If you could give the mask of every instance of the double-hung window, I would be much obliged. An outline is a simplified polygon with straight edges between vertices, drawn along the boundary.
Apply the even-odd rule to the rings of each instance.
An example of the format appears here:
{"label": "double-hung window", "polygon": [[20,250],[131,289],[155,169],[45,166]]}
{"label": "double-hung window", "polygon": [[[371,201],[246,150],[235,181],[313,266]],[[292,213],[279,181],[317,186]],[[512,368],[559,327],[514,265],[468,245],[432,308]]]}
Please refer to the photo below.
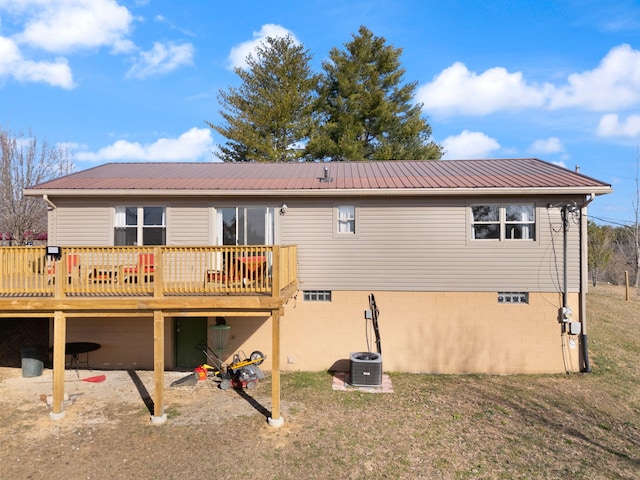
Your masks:
{"label": "double-hung window", "polygon": [[115,207],[115,218],[114,245],[118,246],[141,245],[166,245],[166,219],[164,207],[149,206],[147,207]]}
{"label": "double-hung window", "polygon": [[535,240],[535,209],[533,205],[529,204],[521,205],[509,205],[505,206],[505,239],[513,240],[517,239],[526,240]]}
{"label": "double-hung window", "polygon": [[473,216],[472,221],[472,239],[500,239],[500,205],[475,205],[471,207]]}
{"label": "double-hung window", "polygon": [[336,207],[337,219],[337,233],[342,234],[356,234],[356,211],[355,206],[351,205],[344,205]]}
{"label": "double-hung window", "polygon": [[471,211],[472,215],[471,222],[471,229],[472,239],[479,240],[498,240],[502,241],[515,240],[535,240],[536,233],[535,208],[534,204],[483,204],[481,205],[471,205]]}

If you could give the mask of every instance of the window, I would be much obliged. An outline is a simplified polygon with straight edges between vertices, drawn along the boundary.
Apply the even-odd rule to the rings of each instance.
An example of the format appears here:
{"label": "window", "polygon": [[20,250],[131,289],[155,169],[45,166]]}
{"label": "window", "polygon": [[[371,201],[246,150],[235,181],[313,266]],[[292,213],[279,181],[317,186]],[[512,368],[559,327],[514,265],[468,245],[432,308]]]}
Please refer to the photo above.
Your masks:
{"label": "window", "polygon": [[498,292],[498,303],[523,304],[529,304],[529,297],[527,292]]}
{"label": "window", "polygon": [[500,218],[499,214],[500,210],[499,206],[495,205],[484,205],[480,206],[472,206],[473,218],[473,239],[500,239]]}
{"label": "window", "polygon": [[533,205],[509,205],[505,207],[505,239],[516,239],[535,240],[535,211]]}
{"label": "window", "polygon": [[308,291],[303,291],[303,301],[314,301],[331,302],[331,291],[317,290],[312,290]]}
{"label": "window", "polygon": [[535,240],[535,234],[536,230],[535,221],[535,206],[532,204],[512,204],[508,205],[488,204],[486,205],[475,205],[471,207],[472,217],[472,238],[478,240],[485,240],[489,239],[500,240]]}
{"label": "window", "polygon": [[218,209],[218,218],[219,236],[222,245],[272,245],[274,241],[274,208],[270,207],[236,207],[232,208],[222,208]]}
{"label": "window", "polygon": [[116,207],[115,212],[115,222],[114,245],[119,246],[152,245],[166,245],[166,234],[165,211],[164,207]]}
{"label": "window", "polygon": [[337,232],[340,233],[356,234],[355,206],[351,205],[352,206],[337,206]]}

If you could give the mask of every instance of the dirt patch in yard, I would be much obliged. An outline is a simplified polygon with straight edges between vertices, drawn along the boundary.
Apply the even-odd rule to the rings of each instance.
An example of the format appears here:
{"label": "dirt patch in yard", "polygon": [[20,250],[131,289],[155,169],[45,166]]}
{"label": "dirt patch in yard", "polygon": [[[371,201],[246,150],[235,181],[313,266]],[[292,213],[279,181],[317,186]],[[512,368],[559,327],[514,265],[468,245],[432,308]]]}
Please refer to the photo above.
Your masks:
{"label": "dirt patch in yard", "polygon": [[[54,422],[57,429],[74,428],[84,425],[118,424],[117,418],[132,414],[139,415],[143,421],[145,416],[150,417],[153,410],[154,381],[152,371],[110,371],[66,370],[65,375],[65,408],[64,417]],[[164,397],[167,408],[165,412],[174,425],[212,424],[234,416],[253,415],[269,415],[271,402],[270,392],[261,387],[250,391],[238,390],[222,391],[215,380],[209,379],[192,384],[171,387],[172,383],[190,374],[186,372],[166,372]],[[23,421],[33,420],[29,435],[35,437],[46,437],[51,431],[51,424],[42,421],[51,412],[52,371],[47,369],[38,377],[24,378],[19,368],[0,368],[0,401],[3,408],[13,409],[22,413]]]}
{"label": "dirt patch in yard", "polygon": [[[153,409],[153,371],[65,371],[65,415],[56,421],[49,418],[52,389],[52,370],[45,369],[42,376],[23,379],[21,369],[1,367],[0,373],[0,480],[23,478],[37,479],[180,478],[188,471],[193,478],[204,478],[212,473],[210,459],[218,457],[222,460],[251,454],[251,437],[268,435],[275,430],[266,424],[271,408],[271,394],[269,378],[264,380],[251,390],[220,390],[216,381],[209,379],[190,385],[171,387],[171,383],[186,376],[189,372],[166,372],[164,397],[168,421],[162,425],[153,425],[150,420]],[[215,478],[234,478],[233,462],[225,461],[227,474]],[[101,375],[106,376],[103,382],[82,381]],[[293,425],[286,425],[281,431],[291,431]],[[288,414],[286,406],[281,414]]]}

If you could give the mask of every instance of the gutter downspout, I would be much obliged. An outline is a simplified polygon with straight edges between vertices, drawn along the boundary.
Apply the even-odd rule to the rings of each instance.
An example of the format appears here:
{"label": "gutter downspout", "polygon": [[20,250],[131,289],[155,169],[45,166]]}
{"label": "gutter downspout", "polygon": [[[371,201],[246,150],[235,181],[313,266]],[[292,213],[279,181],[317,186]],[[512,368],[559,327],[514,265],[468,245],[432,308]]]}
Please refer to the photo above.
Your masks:
{"label": "gutter downspout", "polygon": [[579,319],[581,326],[581,342],[580,340],[581,349],[582,363],[580,371],[588,374],[592,371],[590,365],[588,350],[586,307],[586,294],[588,286],[588,249],[587,206],[595,199],[595,194],[591,193],[580,207],[580,279],[579,304]]}
{"label": "gutter downspout", "polygon": [[44,194],[43,196],[43,200],[49,205],[51,209],[56,209],[57,207],[49,198],[47,194]]}
{"label": "gutter downspout", "polygon": [[57,242],[56,236],[51,233],[57,231],[57,206],[49,198],[47,194],[43,194],[42,197],[47,205],[47,223],[48,237],[47,235],[49,245],[54,244]]}

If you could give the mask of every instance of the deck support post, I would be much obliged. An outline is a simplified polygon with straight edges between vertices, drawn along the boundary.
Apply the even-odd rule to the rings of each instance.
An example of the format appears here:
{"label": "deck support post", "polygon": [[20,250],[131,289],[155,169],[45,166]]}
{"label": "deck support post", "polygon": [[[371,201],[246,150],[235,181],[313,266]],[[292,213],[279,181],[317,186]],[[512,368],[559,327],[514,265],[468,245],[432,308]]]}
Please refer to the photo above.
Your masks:
{"label": "deck support post", "polygon": [[284,421],[280,414],[280,395],[281,391],[280,374],[280,312],[275,310],[272,314],[272,399],[272,410],[271,415],[268,419],[268,424],[273,427],[279,427],[283,425]]}
{"label": "deck support post", "polygon": [[50,413],[50,418],[55,421],[64,417],[64,386],[65,364],[66,325],[66,317],[62,311],[54,311],[54,331],[53,354],[53,382],[52,405],[52,410]]}
{"label": "deck support post", "polygon": [[155,309],[154,314],[154,401],[153,414],[150,421],[154,424],[160,424],[165,423],[167,418],[164,412],[164,312]]}

